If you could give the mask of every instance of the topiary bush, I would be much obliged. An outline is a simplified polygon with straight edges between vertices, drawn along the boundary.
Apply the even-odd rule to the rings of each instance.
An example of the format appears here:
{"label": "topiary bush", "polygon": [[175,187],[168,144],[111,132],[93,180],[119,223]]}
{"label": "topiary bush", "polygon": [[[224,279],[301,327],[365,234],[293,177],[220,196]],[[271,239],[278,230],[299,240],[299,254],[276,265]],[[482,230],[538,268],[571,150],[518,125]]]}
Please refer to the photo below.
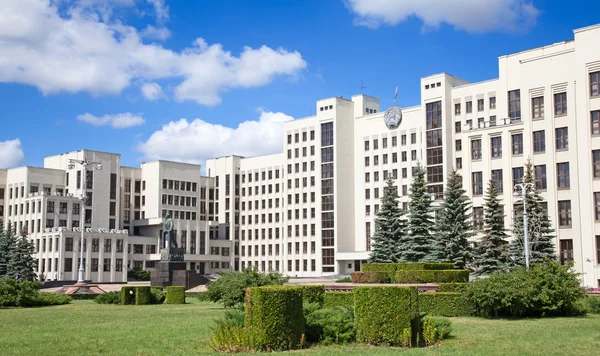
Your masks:
{"label": "topiary bush", "polygon": [[136,294],[135,291],[135,287],[129,286],[123,286],[121,289],[121,304],[124,305],[131,305],[135,304],[135,298]]}
{"label": "topiary bush", "polygon": [[166,291],[166,304],[185,304],[185,287],[183,286],[167,286]]}
{"label": "topiary bush", "polygon": [[33,305],[38,298],[40,283],[31,281],[8,278],[0,279],[0,307],[28,307]]}
{"label": "topiary bush", "polygon": [[350,291],[351,292],[325,292],[324,297],[323,308],[329,308],[339,306],[354,306],[354,293]]}
{"label": "topiary bush", "polygon": [[62,305],[68,304],[73,300],[69,295],[50,292],[40,292],[37,296],[33,302],[32,306],[36,306],[41,307],[41,306]]}
{"label": "topiary bush", "polygon": [[469,276],[469,271],[465,270],[400,270],[396,272],[394,279],[394,283],[403,284],[426,283],[464,283],[468,282]]}
{"label": "topiary bush", "polygon": [[466,286],[466,283],[438,283],[438,292],[455,292],[459,293],[465,290]]}
{"label": "topiary bush", "polygon": [[302,292],[302,288],[294,287],[271,286],[249,288],[246,295],[246,304],[245,325],[258,332],[262,344],[266,350],[285,350],[296,349],[301,345],[305,328],[305,321],[303,313]]}
{"label": "topiary bush", "polygon": [[345,344],[355,341],[354,318],[354,311],[352,306],[334,306],[336,307],[317,309],[315,310],[305,309],[306,327],[306,335],[307,341],[314,342],[318,342],[324,345],[339,344]]}
{"label": "topiary bush", "polygon": [[121,304],[121,296],[120,292],[114,291],[110,291],[112,292],[107,292],[100,294],[98,294],[94,300],[96,303],[101,304]]}
{"label": "topiary bush", "polygon": [[324,299],[325,289],[324,285],[318,285],[314,286],[298,286],[302,289],[303,302],[315,303],[321,306],[323,305]]}
{"label": "topiary bush", "polygon": [[135,287],[135,304],[138,305],[147,305],[152,304],[152,294],[151,287],[149,286],[137,286],[139,287]]}
{"label": "topiary bush", "polygon": [[428,292],[424,293],[419,293],[418,300],[420,312],[429,314],[433,316],[451,317],[466,316],[471,316],[474,312],[472,307],[462,298],[460,293],[446,292]]}
{"label": "topiary bush", "polygon": [[390,283],[390,277],[388,273],[384,272],[352,272],[351,277],[352,283]]}
{"label": "topiary bush", "polygon": [[374,345],[406,345],[410,341],[416,338],[419,323],[418,294],[416,287],[376,286],[372,287],[358,287],[354,289],[354,301],[356,338],[358,342],[363,342]]}
{"label": "topiary bush", "polygon": [[472,305],[476,314],[485,317],[538,317],[580,315],[586,311],[581,309],[581,302],[586,294],[580,284],[579,273],[574,272],[571,262],[567,265],[562,265],[553,260],[547,260],[546,262],[532,265],[529,271],[524,268],[518,268],[510,272],[494,273],[487,278],[477,280],[468,284],[463,294],[463,298]]}

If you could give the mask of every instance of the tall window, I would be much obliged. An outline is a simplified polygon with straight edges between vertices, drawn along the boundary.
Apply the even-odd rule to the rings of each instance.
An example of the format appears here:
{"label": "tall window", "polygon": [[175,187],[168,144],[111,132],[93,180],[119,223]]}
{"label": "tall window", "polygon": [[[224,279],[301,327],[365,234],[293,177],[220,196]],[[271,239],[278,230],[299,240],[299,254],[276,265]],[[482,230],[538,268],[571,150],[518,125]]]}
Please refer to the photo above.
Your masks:
{"label": "tall window", "polygon": [[565,264],[573,260],[573,240],[571,239],[567,239],[563,240],[560,240],[560,263],[564,265]]}
{"label": "tall window", "polygon": [[596,178],[600,178],[600,150],[593,150],[592,152],[593,166],[593,176]]}
{"label": "tall window", "polygon": [[489,100],[489,108],[491,109],[495,109],[496,107],[496,97],[490,97]]}
{"label": "tall window", "polygon": [[477,103],[478,111],[483,111],[484,109],[484,99],[478,99]]}
{"label": "tall window", "polygon": [[563,201],[558,201],[559,219],[559,226],[562,227],[570,227],[572,222],[571,204],[571,200],[565,200]]}
{"label": "tall window", "polygon": [[590,80],[590,96],[596,96],[600,95],[600,71],[596,72],[594,72],[589,74]]}
{"label": "tall window", "polygon": [[535,119],[542,119],[544,116],[544,97],[542,96],[540,97],[532,98],[532,118]]}
{"label": "tall window", "polygon": [[567,96],[566,92],[562,92],[564,93],[560,93],[554,94],[554,112],[555,116],[563,116],[567,114]]}
{"label": "tall window", "polygon": [[502,193],[503,191],[503,183],[502,185],[503,179],[503,173],[502,169],[498,169],[496,170],[492,170],[491,173],[491,178],[498,193]]}
{"label": "tall window", "polygon": [[474,207],[473,210],[473,220],[474,226],[478,231],[482,231],[484,227],[484,211],[483,207]]}
{"label": "tall window", "polygon": [[557,175],[558,187],[564,189],[566,189],[570,187],[570,179],[569,166],[569,162],[564,162],[562,163],[558,163],[557,166]]}
{"label": "tall window", "polygon": [[454,106],[455,110],[455,115],[460,115],[461,113],[461,105],[460,103],[456,103]]}
{"label": "tall window", "polygon": [[479,160],[482,158],[481,145],[481,139],[476,139],[478,140],[473,140],[471,141],[472,159],[475,160]]}
{"label": "tall window", "polygon": [[547,180],[546,169],[546,165],[536,165],[534,167],[536,182],[536,189],[538,189],[542,190],[547,189]]}
{"label": "tall window", "polygon": [[520,121],[521,119],[520,93],[520,90],[514,90],[508,92],[508,109],[509,117],[511,120],[511,122],[516,121]]}
{"label": "tall window", "polygon": [[600,221],[600,192],[594,192],[594,196],[595,214],[595,219],[596,221]]}
{"label": "tall window", "polygon": [[502,139],[499,135],[499,137],[492,137],[491,140],[491,145],[492,157],[496,158],[502,156]]}
{"label": "tall window", "polygon": [[533,134],[534,148],[534,152],[545,152],[545,133],[544,129],[539,131],[534,131]]}
{"label": "tall window", "polygon": [[523,154],[523,134],[521,133],[519,134],[513,134],[512,137],[512,151],[513,155],[519,155]]}
{"label": "tall window", "polygon": [[591,114],[591,131],[592,135],[600,135],[600,110],[596,111],[592,111]]}
{"label": "tall window", "polygon": [[472,113],[472,101],[468,101],[467,103],[466,101],[466,113]]}
{"label": "tall window", "polygon": [[513,170],[513,186],[517,184],[521,183],[524,175],[524,168],[522,167],[514,167]]}
{"label": "tall window", "polygon": [[559,150],[567,150],[568,148],[568,127],[564,127],[560,128],[556,128],[556,149]]}
{"label": "tall window", "polygon": [[483,181],[482,172],[473,172],[472,175],[472,194],[475,195],[482,195],[483,193]]}

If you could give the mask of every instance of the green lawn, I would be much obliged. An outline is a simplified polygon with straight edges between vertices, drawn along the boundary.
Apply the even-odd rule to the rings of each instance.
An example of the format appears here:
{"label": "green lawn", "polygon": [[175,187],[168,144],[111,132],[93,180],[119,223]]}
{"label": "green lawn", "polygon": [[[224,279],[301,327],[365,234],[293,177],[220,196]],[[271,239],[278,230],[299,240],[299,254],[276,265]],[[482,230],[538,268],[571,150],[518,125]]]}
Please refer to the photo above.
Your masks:
{"label": "green lawn", "polygon": [[[222,310],[218,305],[192,301],[192,305],[127,306],[99,305],[91,301],[74,301],[71,305],[25,309],[0,309],[0,355],[89,355],[96,354],[119,355],[217,355],[208,346],[210,330],[213,320],[221,315]],[[455,336],[437,348],[404,350],[356,346],[316,348],[297,353],[312,355],[361,355],[367,352],[374,355],[388,355],[400,353],[408,355],[427,355],[449,354],[472,355],[598,355],[600,351],[600,316],[589,316],[582,318],[568,318],[521,320],[488,320],[473,318],[453,318]]]}

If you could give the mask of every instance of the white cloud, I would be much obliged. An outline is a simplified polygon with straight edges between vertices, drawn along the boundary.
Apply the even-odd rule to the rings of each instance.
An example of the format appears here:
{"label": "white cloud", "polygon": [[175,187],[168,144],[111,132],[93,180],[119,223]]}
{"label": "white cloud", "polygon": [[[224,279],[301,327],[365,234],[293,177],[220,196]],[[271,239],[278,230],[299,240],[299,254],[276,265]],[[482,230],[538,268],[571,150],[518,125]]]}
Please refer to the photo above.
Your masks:
{"label": "white cloud", "polygon": [[[0,82],[20,83],[38,87],[45,95],[63,92],[88,92],[94,95],[119,94],[134,81],[176,80],[175,95],[178,100],[192,100],[204,105],[220,104],[222,92],[237,88],[248,88],[266,85],[278,76],[292,76],[307,67],[299,52],[290,52],[283,49],[274,49],[264,46],[257,49],[246,47],[237,57],[218,44],[207,44],[204,39],[197,38],[190,47],[177,52],[155,43],[145,43],[142,39],[144,33],[119,21],[109,21],[93,9],[83,8],[77,1],[65,9],[62,5],[60,15],[53,2],[34,0],[1,0],[0,5]],[[163,1],[154,1],[155,9],[163,9],[160,16],[164,20],[167,13]]]}
{"label": "white cloud", "polygon": [[260,111],[260,116],[258,120],[245,121],[239,124],[237,128],[226,127],[222,125],[209,123],[200,119],[189,121],[184,118],[177,121],[172,121],[164,125],[161,130],[154,132],[146,141],[139,144],[137,148],[143,154],[145,159],[163,159],[202,164],[208,159],[229,155],[239,155],[247,157],[281,152],[283,145],[283,123],[294,118],[281,112]]}
{"label": "white cloud", "polygon": [[171,32],[168,28],[164,27],[155,27],[151,25],[149,25],[140,33],[142,37],[150,39],[154,39],[158,40],[163,41],[167,39],[171,36]]}
{"label": "white cloud", "polygon": [[8,140],[0,143],[0,168],[10,168],[18,166],[24,159],[24,153],[21,147],[21,143],[19,139],[15,139],[13,140]]}
{"label": "white cloud", "polygon": [[87,113],[77,116],[77,120],[96,126],[110,126],[117,129],[122,129],[141,125],[146,123],[141,114],[123,113],[116,114],[112,115],[105,115],[100,117]]}
{"label": "white cloud", "polygon": [[158,22],[164,22],[164,21],[169,19],[169,7],[166,5],[164,0],[148,0],[148,4],[149,2],[154,8],[156,17]]}
{"label": "white cloud", "polygon": [[442,22],[451,25],[458,29],[476,33],[499,31],[515,31],[529,28],[535,25],[539,10],[535,8],[531,0],[397,0],[345,0],[346,5],[356,16],[355,20],[356,24],[372,28],[376,28],[383,25],[394,26],[413,16],[423,21],[425,29],[437,29]]}
{"label": "white cloud", "polygon": [[163,98],[166,96],[161,87],[159,84],[152,82],[148,82],[150,83],[144,83],[141,87],[140,89],[142,93],[145,98],[152,101],[158,99]]}

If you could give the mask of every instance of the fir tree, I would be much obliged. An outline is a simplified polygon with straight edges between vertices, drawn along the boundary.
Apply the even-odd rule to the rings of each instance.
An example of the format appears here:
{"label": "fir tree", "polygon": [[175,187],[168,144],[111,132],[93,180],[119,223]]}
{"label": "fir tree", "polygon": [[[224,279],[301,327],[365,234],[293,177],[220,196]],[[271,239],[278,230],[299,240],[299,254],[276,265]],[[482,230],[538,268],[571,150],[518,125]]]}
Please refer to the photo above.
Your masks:
{"label": "fir tree", "polygon": [[[22,233],[21,236],[15,238],[14,246],[9,253],[9,256],[7,268],[7,277],[12,278],[17,278],[27,280],[33,280],[35,276],[34,270],[36,266],[34,258],[33,260],[34,246],[27,239],[26,233]],[[12,232],[10,232],[11,236]]]}
{"label": "fir tree", "polygon": [[485,231],[475,250],[474,258],[475,270],[474,275],[479,276],[488,275],[494,272],[498,272],[507,271],[509,266],[508,239],[504,225],[504,206],[500,201],[498,197],[498,190],[493,181],[489,181],[488,188],[486,194],[484,208],[485,218],[484,216],[485,227]]}
{"label": "fir tree", "polygon": [[0,227],[0,278],[8,277],[8,267],[10,259],[10,255],[16,244],[16,239],[12,232],[11,226],[9,224],[6,229],[6,230]]}
{"label": "fir tree", "polygon": [[439,262],[453,262],[456,269],[464,269],[471,263],[472,257],[472,250],[469,239],[475,235],[473,224],[471,221],[471,207],[470,200],[462,186],[462,177],[455,171],[451,171],[447,179],[447,183],[444,195],[444,201],[442,207],[442,213],[437,228],[438,233],[436,243],[435,254]]}
{"label": "fir tree", "polygon": [[[554,243],[555,235],[548,214],[544,200],[536,189],[528,190],[526,197],[526,207],[528,218],[528,237],[529,241],[530,263],[541,263],[547,258],[556,259],[556,255]],[[515,204],[513,214],[514,218],[513,227],[513,236],[514,240],[510,243],[509,249],[513,266],[521,266],[525,265],[524,249],[523,216],[523,202],[521,200]],[[531,183],[535,184],[536,180],[532,163],[528,161],[525,167],[525,174],[523,180],[526,183]],[[531,190],[534,194],[528,194]]]}
{"label": "fir tree", "polygon": [[406,232],[406,222],[403,217],[404,213],[399,206],[398,191],[390,174],[387,180],[381,200],[381,207],[375,220],[375,232],[373,236],[373,248],[370,257],[370,261],[382,263],[391,262],[399,262],[401,253],[400,242]]}
{"label": "fir tree", "polygon": [[434,241],[431,232],[433,226],[432,215],[431,198],[427,191],[426,180],[425,176],[427,171],[421,166],[417,166],[413,176],[413,181],[410,188],[411,194],[411,199],[409,203],[409,218],[408,225],[409,233],[401,242],[402,255],[401,262],[435,261],[436,259],[434,252]]}

